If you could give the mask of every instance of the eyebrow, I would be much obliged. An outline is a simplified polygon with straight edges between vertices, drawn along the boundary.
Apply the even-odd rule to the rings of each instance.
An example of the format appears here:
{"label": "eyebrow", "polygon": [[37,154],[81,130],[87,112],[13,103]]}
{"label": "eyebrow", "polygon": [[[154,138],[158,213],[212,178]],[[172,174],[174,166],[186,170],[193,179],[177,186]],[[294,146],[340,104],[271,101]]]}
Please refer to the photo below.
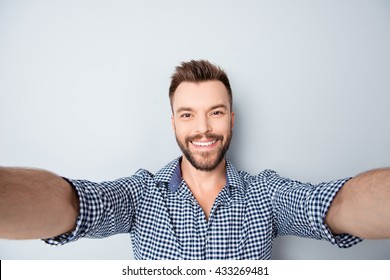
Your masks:
{"label": "eyebrow", "polygon": [[[190,112],[194,111],[194,109],[190,107],[181,107],[176,110],[176,112],[177,114],[184,111],[188,111]],[[223,104],[218,104],[213,106],[208,109],[210,111],[218,108],[222,108],[227,110],[227,106]]]}

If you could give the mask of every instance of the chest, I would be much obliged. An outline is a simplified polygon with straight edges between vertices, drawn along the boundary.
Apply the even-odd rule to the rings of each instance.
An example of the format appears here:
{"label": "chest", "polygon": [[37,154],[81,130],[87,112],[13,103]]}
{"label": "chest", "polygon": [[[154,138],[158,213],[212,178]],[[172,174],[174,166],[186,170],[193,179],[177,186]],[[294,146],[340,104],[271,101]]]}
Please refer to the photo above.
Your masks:
{"label": "chest", "polygon": [[221,190],[221,188],[215,188],[208,191],[202,191],[198,189],[191,189],[191,192],[193,197],[199,205],[199,206],[203,211],[204,215],[207,221],[210,217],[211,211],[213,207],[214,204],[220,204],[218,203],[220,202],[216,201]]}
{"label": "chest", "polygon": [[133,247],[135,257],[139,259],[269,259],[271,254],[272,230],[271,214],[265,211],[260,215],[256,211],[255,207],[245,200],[231,200],[228,196],[220,195],[212,202],[209,218],[205,215],[204,210],[192,195],[182,196],[175,194],[168,194],[148,198],[139,210],[132,232]]}

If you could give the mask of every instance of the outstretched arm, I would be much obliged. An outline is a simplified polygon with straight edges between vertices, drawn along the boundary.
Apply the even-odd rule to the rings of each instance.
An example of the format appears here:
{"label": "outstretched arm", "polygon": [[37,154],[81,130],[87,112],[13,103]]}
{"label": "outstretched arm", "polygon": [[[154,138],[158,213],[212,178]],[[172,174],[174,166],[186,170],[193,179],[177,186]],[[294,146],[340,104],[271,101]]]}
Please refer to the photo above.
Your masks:
{"label": "outstretched arm", "polygon": [[373,239],[383,239],[390,238],[390,168],[385,168],[364,172],[349,180],[340,190],[335,197],[329,209],[326,219],[326,223],[334,234],[348,233],[362,238]]}
{"label": "outstretched arm", "polygon": [[14,168],[0,168],[0,238],[13,239],[39,239],[52,237],[72,230],[75,226],[77,217],[79,210],[78,198],[75,191],[66,180],[52,173],[41,170]]}

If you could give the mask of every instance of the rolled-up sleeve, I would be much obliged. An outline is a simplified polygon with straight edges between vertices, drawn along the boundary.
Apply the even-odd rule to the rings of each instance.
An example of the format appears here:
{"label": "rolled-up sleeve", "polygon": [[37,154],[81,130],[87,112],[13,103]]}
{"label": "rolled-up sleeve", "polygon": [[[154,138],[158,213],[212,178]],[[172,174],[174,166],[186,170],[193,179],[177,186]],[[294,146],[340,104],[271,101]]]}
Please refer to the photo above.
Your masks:
{"label": "rolled-up sleeve", "polygon": [[285,178],[279,176],[275,171],[266,170],[266,183],[270,190],[274,211],[276,230],[277,235],[293,235],[329,241],[333,244],[341,248],[347,248],[359,243],[363,239],[347,234],[333,235],[329,228],[325,222],[325,218],[332,201],[336,194],[349,178],[326,182],[315,185]]}
{"label": "rolled-up sleeve", "polygon": [[140,170],[133,176],[122,178],[112,181],[108,181],[97,183],[85,180],[77,180],[67,179],[76,190],[79,200],[80,211],[76,221],[76,226],[73,231],[56,236],[52,238],[42,240],[50,245],[62,245],[83,237],[101,238],[120,233],[128,233],[131,229],[133,217],[139,203],[142,199],[142,195],[151,180],[152,175],[147,170]]}

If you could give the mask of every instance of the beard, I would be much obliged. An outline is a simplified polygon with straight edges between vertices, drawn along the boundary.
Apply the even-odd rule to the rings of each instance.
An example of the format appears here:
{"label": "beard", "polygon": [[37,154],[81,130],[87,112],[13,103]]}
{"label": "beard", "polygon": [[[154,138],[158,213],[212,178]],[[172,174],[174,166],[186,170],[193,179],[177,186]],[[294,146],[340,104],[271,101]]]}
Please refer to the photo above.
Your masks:
{"label": "beard", "polygon": [[[176,140],[181,150],[186,158],[194,168],[200,171],[207,171],[209,172],[215,169],[221,162],[225,157],[225,155],[229,147],[232,137],[232,128],[226,138],[226,141],[224,141],[224,137],[221,135],[210,133],[193,135],[185,138],[184,143],[179,140],[176,134]],[[209,151],[201,152],[191,152],[189,148],[190,142],[202,139],[204,137],[208,139],[216,140],[221,141],[222,145],[215,150],[210,152]]]}

